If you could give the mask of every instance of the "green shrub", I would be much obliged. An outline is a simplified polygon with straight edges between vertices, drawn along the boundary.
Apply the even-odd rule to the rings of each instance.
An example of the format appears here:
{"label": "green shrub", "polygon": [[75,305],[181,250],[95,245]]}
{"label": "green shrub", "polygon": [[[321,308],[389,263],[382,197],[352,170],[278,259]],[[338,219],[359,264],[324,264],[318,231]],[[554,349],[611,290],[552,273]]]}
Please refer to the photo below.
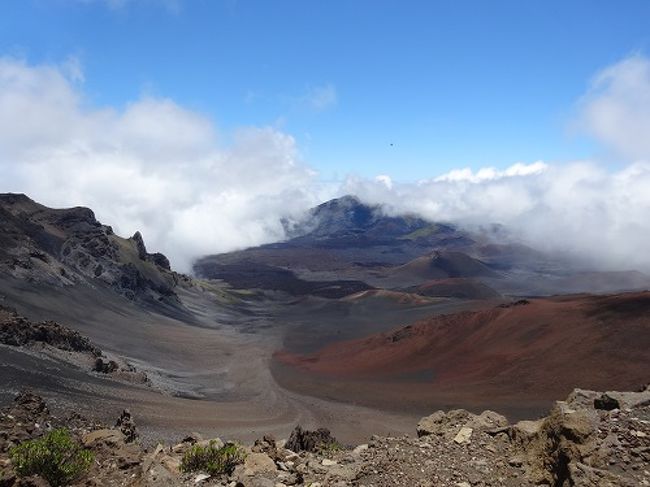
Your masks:
{"label": "green shrub", "polygon": [[229,444],[219,447],[213,439],[209,444],[204,446],[198,445],[193,446],[184,454],[181,465],[182,472],[193,472],[200,471],[212,475],[225,473],[230,474],[238,464],[243,463],[246,457],[246,453],[240,446],[233,444]]}
{"label": "green shrub", "polygon": [[317,447],[317,452],[324,456],[329,457],[333,456],[337,452],[345,450],[345,447],[336,441],[333,441],[329,443],[323,443]]}
{"label": "green shrub", "polygon": [[48,481],[53,487],[57,487],[69,484],[87,471],[94,459],[93,453],[85,449],[73,439],[69,431],[65,428],[52,431],[41,438],[27,441],[11,449],[10,454],[15,472],[19,476],[39,475]]}

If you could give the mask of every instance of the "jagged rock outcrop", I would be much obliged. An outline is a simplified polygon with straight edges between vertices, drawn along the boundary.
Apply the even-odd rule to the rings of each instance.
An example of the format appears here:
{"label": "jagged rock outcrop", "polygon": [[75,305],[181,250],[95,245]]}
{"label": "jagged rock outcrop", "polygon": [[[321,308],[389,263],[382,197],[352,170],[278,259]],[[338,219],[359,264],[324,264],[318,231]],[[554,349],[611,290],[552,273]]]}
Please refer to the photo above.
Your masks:
{"label": "jagged rock outcrop", "polygon": [[299,424],[292,432],[285,445],[286,448],[297,453],[302,451],[311,452],[316,452],[320,450],[326,449],[332,445],[338,444],[332,436],[329,430],[324,428],[321,428],[315,431],[304,430]]}
{"label": "jagged rock outcrop", "polygon": [[0,305],[0,343],[13,346],[25,346],[33,344],[40,344],[47,345],[61,350],[85,353],[98,358],[102,355],[102,351],[87,338],[76,331],[52,321],[46,321],[38,323],[32,322],[21,316],[15,310]]}
{"label": "jagged rock outcrop", "polygon": [[119,429],[125,438],[125,442],[129,443],[133,442],[137,440],[139,436],[135,423],[129,410],[124,409],[116,422],[115,427]]}
{"label": "jagged rock outcrop", "polygon": [[65,209],[51,209],[37,203],[22,194],[0,194],[0,273],[5,272],[17,278],[60,286],[84,282],[103,283],[129,299],[140,299],[177,305],[178,299],[174,291],[179,282],[184,282],[183,276],[171,271],[169,260],[160,253],[148,254],[142,235],[138,231],[129,240],[116,236],[111,227],[100,223],[90,209],[81,207]]}

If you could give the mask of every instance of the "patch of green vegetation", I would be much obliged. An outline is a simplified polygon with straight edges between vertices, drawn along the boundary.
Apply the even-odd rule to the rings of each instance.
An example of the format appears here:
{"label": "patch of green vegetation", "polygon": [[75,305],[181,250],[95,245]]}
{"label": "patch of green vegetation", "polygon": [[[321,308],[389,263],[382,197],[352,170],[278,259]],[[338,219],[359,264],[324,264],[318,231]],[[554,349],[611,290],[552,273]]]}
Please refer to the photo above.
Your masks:
{"label": "patch of green vegetation", "polygon": [[215,300],[220,304],[225,305],[237,305],[242,304],[242,302],[251,298],[255,298],[259,294],[257,291],[246,289],[238,289],[230,287],[229,285],[221,282],[211,281],[194,278],[196,283],[205,291],[210,293]]}
{"label": "patch of green vegetation", "polygon": [[221,474],[230,474],[238,464],[243,463],[246,457],[246,452],[239,445],[233,444],[229,444],[220,447],[214,440],[207,445],[193,445],[184,455],[181,464],[181,470],[184,472],[204,472],[210,475]]}
{"label": "patch of green vegetation", "polygon": [[419,238],[423,238],[429,236],[433,234],[438,230],[438,225],[432,224],[421,228],[399,238],[405,240],[415,240]]}
{"label": "patch of green vegetation", "polygon": [[94,460],[94,454],[90,451],[85,449],[76,441],[72,437],[68,429],[62,428],[51,432],[41,438],[26,441],[10,450],[10,455],[14,469],[18,476],[25,476],[38,475],[44,478],[54,487],[68,485],[86,472]]}
{"label": "patch of green vegetation", "polygon": [[321,444],[318,448],[318,453],[324,456],[328,457],[332,457],[336,453],[345,450],[345,447],[336,441],[332,442],[326,443]]}

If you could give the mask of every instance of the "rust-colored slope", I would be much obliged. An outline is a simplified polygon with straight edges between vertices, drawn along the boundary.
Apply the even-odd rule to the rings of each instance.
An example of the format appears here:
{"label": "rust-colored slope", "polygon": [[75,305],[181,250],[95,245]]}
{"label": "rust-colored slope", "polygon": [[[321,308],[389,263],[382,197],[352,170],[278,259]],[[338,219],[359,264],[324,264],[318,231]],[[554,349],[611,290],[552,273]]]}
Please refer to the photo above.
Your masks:
{"label": "rust-colored slope", "polygon": [[342,380],[398,381],[403,377],[428,377],[423,380],[436,390],[460,392],[471,390],[475,393],[550,397],[563,394],[575,387],[602,389],[636,387],[650,378],[650,292],[607,296],[578,296],[533,300],[509,306],[434,317],[394,331],[375,335],[359,340],[335,343],[310,356],[300,356],[278,353],[278,360],[304,370]]}

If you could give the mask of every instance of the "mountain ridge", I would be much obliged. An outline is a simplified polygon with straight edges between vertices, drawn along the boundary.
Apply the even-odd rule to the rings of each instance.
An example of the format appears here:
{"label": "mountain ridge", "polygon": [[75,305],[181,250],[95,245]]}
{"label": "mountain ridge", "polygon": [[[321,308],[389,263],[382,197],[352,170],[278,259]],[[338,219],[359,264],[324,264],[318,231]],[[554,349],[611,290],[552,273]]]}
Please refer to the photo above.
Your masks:
{"label": "mountain ridge", "polygon": [[0,194],[0,271],[12,276],[58,286],[69,286],[81,283],[106,285],[129,300],[139,299],[170,306],[180,306],[174,288],[187,278],[171,270],[170,261],[162,253],[148,253],[140,231],[126,239],[115,234],[111,226],[101,224],[91,209],[83,207],[52,209],[38,203],[23,194]]}

